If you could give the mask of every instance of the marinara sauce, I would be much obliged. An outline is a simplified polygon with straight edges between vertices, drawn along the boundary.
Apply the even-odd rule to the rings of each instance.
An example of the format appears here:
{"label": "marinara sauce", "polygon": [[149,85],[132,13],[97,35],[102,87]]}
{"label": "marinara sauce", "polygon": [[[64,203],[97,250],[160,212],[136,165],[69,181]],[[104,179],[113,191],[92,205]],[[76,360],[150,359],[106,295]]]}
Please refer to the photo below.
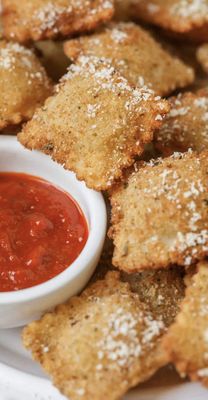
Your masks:
{"label": "marinara sauce", "polygon": [[82,212],[79,207],[69,194],[54,186],[50,183],[40,178],[24,174],[16,173],[0,173],[0,292],[14,291],[34,286],[44,282],[56,276],[68,267],[78,256],[84,247],[88,237],[88,228],[86,220]]}

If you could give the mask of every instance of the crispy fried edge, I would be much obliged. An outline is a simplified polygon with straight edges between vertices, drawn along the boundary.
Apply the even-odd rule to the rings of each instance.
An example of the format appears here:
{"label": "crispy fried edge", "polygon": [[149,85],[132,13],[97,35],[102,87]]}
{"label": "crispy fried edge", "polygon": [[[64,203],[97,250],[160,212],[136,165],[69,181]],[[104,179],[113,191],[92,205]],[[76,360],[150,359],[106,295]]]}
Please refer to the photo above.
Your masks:
{"label": "crispy fried edge", "polygon": [[[156,120],[156,117],[159,113],[164,116],[169,110],[169,103],[165,100],[161,100],[162,108],[153,100],[150,106],[152,113],[152,118],[148,126],[148,130],[146,127],[146,134],[143,139],[139,138],[139,148],[137,143],[137,138],[135,141],[135,147],[130,150],[127,150],[125,155],[127,159],[125,163],[116,170],[114,174],[114,178],[110,182],[106,180],[105,184],[92,184],[89,178],[84,173],[80,173],[67,159],[67,167],[65,166],[66,160],[62,155],[60,151],[55,150],[55,157],[54,154],[54,149],[48,147],[43,149],[40,144],[37,146],[34,145],[34,137],[31,141],[28,132],[32,130],[31,126],[33,126],[33,119],[26,124],[21,132],[17,135],[19,142],[32,151],[34,149],[40,150],[49,155],[50,155],[53,160],[61,164],[68,170],[72,170],[76,175],[79,180],[84,181],[89,188],[99,191],[104,190],[109,190],[110,187],[114,185],[115,182],[123,179],[123,174],[124,170],[131,166],[134,162],[136,156],[140,155],[144,151],[144,147],[146,143],[150,143],[153,139],[154,130],[160,126],[162,121],[160,120]],[[41,110],[46,107],[50,104],[51,100],[55,98],[56,94],[47,99],[44,106]],[[136,86],[129,84],[133,88]],[[137,135],[139,132],[138,128]],[[136,129],[135,134],[136,136]],[[61,85],[60,88],[61,91]]]}
{"label": "crispy fried edge", "polygon": [[[115,260],[115,236],[119,230],[117,227],[121,219],[120,212],[117,208],[117,203],[115,199],[114,200],[114,195],[121,190],[123,185],[127,182],[132,173],[136,171],[137,173],[140,169],[145,168],[146,163],[143,161],[135,162],[135,163],[132,167],[125,171],[125,174],[121,182],[117,182],[109,191],[111,207],[112,207],[111,218],[111,225],[108,231],[109,238],[113,240],[114,246],[114,253],[112,262],[115,267],[124,272],[131,273],[135,273],[147,270],[147,266],[139,268],[128,268],[123,265],[121,266],[119,262]],[[189,154],[189,158],[193,158],[197,155],[198,157],[205,158],[208,154],[208,150],[205,150],[199,154],[195,152],[188,152],[184,153],[184,156]],[[170,262],[166,263],[162,263],[152,264],[148,268],[155,269],[160,269],[169,267],[171,264]],[[195,253],[195,262],[201,261],[205,256],[205,254],[199,257]],[[180,256],[178,257],[178,261],[174,261],[180,268],[182,265]],[[159,164],[169,158],[169,157],[163,159],[159,158],[158,159]],[[152,161],[158,161],[157,160]]]}
{"label": "crispy fried edge", "polygon": [[[184,358],[180,351],[178,353],[177,344],[177,331],[179,328],[179,334],[181,338],[180,332],[181,332],[180,328],[184,310],[185,308],[185,314],[188,309],[189,301],[194,298],[195,288],[198,282],[198,278],[200,273],[200,269],[206,271],[207,278],[208,280],[208,262],[204,261],[197,264],[197,272],[191,277],[188,278],[188,285],[186,290],[185,297],[181,304],[181,309],[174,322],[169,329],[167,333],[162,340],[162,345],[167,354],[169,361],[174,363],[178,371],[183,377],[187,375],[194,381],[200,381],[204,385],[208,387],[208,376],[199,376],[197,372],[201,369],[196,367],[194,371],[193,368],[189,368],[189,360]],[[187,328],[188,331],[188,325]]]}
{"label": "crispy fried edge", "polygon": [[[65,305],[58,305],[53,313],[60,313],[73,300],[85,298],[90,295],[95,293],[97,295],[105,289],[110,291],[120,282],[122,286],[127,288],[131,294],[132,298],[136,297],[138,301],[144,307],[143,311],[145,312],[145,307],[143,303],[139,300],[139,295],[131,291],[129,282],[119,281],[120,273],[116,271],[117,272],[108,272],[104,279],[105,280],[99,280],[90,286],[78,297],[76,296],[69,300]],[[44,366],[44,358],[43,356],[44,352],[40,351],[40,341],[38,338],[38,330],[40,325],[45,322],[47,326],[48,322],[48,318],[52,313],[47,313],[38,321],[32,322],[31,324],[24,328],[22,335],[23,343],[27,350],[32,351],[32,355],[34,360],[39,362],[43,365],[45,370],[49,373],[51,369],[48,363]],[[133,372],[132,377],[128,381],[128,387],[127,387],[121,391],[119,398],[124,394],[131,388],[142,382],[147,380],[161,367],[167,364],[168,359],[165,352],[159,342],[155,349],[155,355],[158,364],[156,368],[149,365],[149,372],[147,373],[144,368],[139,371],[141,374],[140,379],[137,378],[137,373]],[[63,388],[60,388],[62,393],[64,393]],[[53,378],[55,384],[56,386],[56,379]],[[118,397],[111,397],[116,400]],[[147,307],[147,312],[151,312]],[[53,365],[53,360],[51,360],[51,365]]]}
{"label": "crispy fried edge", "polygon": [[3,30],[3,34],[6,39],[11,40],[15,40],[21,43],[27,42],[31,40],[35,41],[47,39],[51,39],[56,38],[60,36],[73,35],[76,33],[80,33],[96,29],[100,25],[112,19],[115,11],[113,1],[111,8],[103,9],[95,14],[94,18],[86,12],[84,16],[77,21],[75,20],[73,24],[71,20],[71,15],[68,16],[67,13],[62,13],[54,24],[52,28],[46,28],[38,32],[33,29],[32,20],[32,16],[30,21],[28,21],[27,27],[24,23],[24,18],[18,13],[17,9],[12,8],[7,4],[10,0],[2,0],[3,6],[2,20]]}

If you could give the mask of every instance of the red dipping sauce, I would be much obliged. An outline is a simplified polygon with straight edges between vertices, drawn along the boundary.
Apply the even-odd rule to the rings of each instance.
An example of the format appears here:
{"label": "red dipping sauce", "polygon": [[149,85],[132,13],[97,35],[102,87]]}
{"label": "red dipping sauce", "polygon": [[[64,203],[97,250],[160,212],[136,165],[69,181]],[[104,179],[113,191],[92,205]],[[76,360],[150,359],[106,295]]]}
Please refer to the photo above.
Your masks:
{"label": "red dipping sauce", "polygon": [[13,291],[31,287],[44,282],[54,277],[64,271],[78,257],[85,245],[88,237],[88,228],[86,220],[81,210],[75,201],[65,192],[46,181],[36,177],[24,174],[14,173],[0,173],[0,292]]}

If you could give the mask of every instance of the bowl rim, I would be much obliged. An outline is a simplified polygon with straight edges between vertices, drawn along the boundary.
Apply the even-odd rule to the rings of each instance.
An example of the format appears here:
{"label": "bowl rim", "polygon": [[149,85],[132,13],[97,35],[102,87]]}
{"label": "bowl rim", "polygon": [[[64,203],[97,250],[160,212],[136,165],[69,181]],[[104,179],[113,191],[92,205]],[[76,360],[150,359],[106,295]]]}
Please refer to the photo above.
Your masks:
{"label": "bowl rim", "polygon": [[[107,216],[106,205],[102,194],[86,187],[86,186],[83,182],[78,180],[73,172],[67,171],[63,168],[63,172],[71,174],[75,177],[75,183],[78,185],[82,185],[82,194],[86,193],[85,199],[88,208],[89,218],[87,217],[85,212],[79,203],[79,200],[75,200],[72,194],[68,191],[70,195],[75,201],[81,209],[84,215],[88,225],[89,233],[87,241],[82,251],[72,264],[59,274],[43,283],[27,288],[16,291],[0,292],[0,305],[8,305],[26,302],[45,296],[57,291],[63,286],[74,280],[78,275],[82,274],[93,259],[99,248],[103,245],[106,233],[107,223]],[[9,142],[9,149],[12,146],[20,146],[20,150],[26,150],[17,140],[16,136],[0,135],[0,142]],[[42,153],[35,150],[34,153],[42,155]],[[53,177],[51,177],[51,183],[56,185],[53,181]],[[50,162],[53,161],[48,155]],[[59,164],[56,165],[60,168]],[[89,224],[89,219],[90,221],[90,227]]]}

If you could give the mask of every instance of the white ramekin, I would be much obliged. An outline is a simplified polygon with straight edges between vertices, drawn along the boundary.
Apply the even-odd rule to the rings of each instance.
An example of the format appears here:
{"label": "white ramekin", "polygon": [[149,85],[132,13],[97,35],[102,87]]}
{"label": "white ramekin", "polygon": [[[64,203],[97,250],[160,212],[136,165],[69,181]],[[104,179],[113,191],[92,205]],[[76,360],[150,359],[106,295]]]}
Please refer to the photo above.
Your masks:
{"label": "white ramekin", "polygon": [[44,178],[68,192],[77,202],[83,211],[88,223],[89,231],[89,236],[86,244],[83,250],[77,259],[63,272],[54,278],[42,284],[26,289],[14,292],[4,292],[0,293],[0,329],[21,326],[40,317],[40,315],[57,305],[65,301],[72,296],[80,292],[89,280],[98,262],[102,249],[106,232],[106,209],[104,200],[101,194],[87,188],[83,182],[78,181],[73,173],[65,170],[64,168],[51,160],[50,157],[36,151],[30,151],[26,149],[17,141],[16,137],[0,135],[0,172],[6,171],[26,173]]}

